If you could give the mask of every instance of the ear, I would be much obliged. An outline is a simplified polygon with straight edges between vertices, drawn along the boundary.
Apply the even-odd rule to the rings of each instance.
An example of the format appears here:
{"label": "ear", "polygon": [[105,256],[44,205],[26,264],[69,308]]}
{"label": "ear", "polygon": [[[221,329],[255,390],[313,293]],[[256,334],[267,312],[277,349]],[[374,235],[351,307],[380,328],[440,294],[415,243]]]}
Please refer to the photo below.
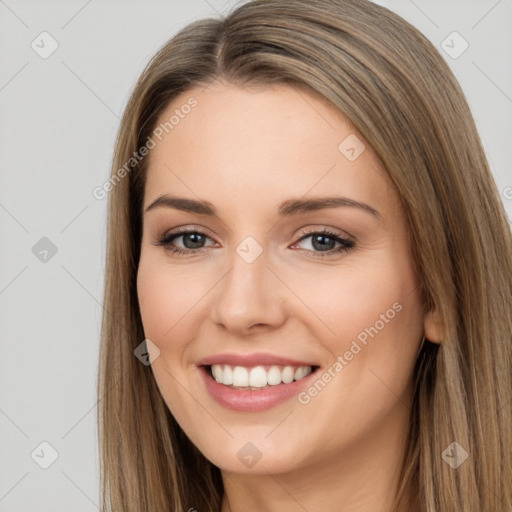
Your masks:
{"label": "ear", "polygon": [[433,309],[425,314],[424,321],[424,335],[429,342],[440,344],[443,338],[443,326],[441,321],[441,317],[437,310]]}

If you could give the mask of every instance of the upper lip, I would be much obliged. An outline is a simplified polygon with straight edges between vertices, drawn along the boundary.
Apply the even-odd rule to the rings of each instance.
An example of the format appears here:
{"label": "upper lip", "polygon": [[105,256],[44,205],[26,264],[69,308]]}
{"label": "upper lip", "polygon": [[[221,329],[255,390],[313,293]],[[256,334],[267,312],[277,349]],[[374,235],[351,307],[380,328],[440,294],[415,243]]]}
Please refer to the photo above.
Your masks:
{"label": "upper lip", "polygon": [[267,353],[237,354],[231,353],[222,353],[205,357],[196,363],[197,366],[206,366],[216,364],[225,364],[233,366],[253,367],[258,366],[270,366],[274,365],[281,366],[317,366],[309,362],[300,361],[293,359]]}

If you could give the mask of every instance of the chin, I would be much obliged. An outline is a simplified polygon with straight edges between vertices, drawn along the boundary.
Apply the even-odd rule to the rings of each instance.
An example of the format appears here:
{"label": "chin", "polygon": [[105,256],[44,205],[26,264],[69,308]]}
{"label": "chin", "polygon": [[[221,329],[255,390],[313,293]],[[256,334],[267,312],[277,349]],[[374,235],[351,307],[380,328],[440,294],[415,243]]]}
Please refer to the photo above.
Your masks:
{"label": "chin", "polygon": [[269,431],[257,438],[253,436],[238,436],[225,442],[201,448],[200,450],[206,458],[221,470],[232,473],[260,475],[286,473],[298,469],[304,461],[297,458],[297,454],[304,452],[303,443],[289,443],[285,445],[279,439],[279,446],[265,438]]}

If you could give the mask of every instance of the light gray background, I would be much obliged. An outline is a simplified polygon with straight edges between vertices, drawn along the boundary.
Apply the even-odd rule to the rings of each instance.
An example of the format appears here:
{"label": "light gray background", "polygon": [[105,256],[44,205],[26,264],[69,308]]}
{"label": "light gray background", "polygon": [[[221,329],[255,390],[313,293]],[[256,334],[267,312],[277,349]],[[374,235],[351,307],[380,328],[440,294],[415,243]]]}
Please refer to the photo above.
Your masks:
{"label": "light gray background", "polygon": [[[0,0],[0,335],[0,512],[38,511],[98,511],[99,491],[95,392],[104,268],[106,201],[93,198],[92,190],[108,179],[114,139],[123,107],[140,71],[155,50],[183,26],[196,19],[225,12],[235,1],[210,0],[164,1],[133,0],[45,1]],[[420,29],[439,49],[456,74],[468,98],[508,214],[512,220],[512,0],[437,1],[425,0],[379,0]],[[45,236],[56,246],[58,253],[41,262],[31,249]],[[38,36],[46,30],[60,46],[45,60],[30,47],[33,40],[41,52],[50,49],[50,40]],[[470,45],[457,59],[450,56],[441,48],[444,40],[457,54],[464,44],[451,33],[456,30]],[[51,450],[40,442],[49,442],[59,456],[47,470],[35,463],[51,462]]]}

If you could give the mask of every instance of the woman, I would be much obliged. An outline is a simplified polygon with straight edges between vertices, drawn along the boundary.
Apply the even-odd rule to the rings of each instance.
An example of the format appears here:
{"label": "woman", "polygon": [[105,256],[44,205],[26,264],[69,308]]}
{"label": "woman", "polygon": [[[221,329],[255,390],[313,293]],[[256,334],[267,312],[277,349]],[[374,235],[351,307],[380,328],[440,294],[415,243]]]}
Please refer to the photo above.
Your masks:
{"label": "woman", "polygon": [[509,226],[466,100],[450,69],[426,38],[394,13],[364,0],[253,0],[221,20],[202,20],[186,27],[157,53],[141,76],[127,105],[118,135],[110,185],[106,279],[99,387],[100,411],[99,421],[104,510],[199,511],[291,510],[396,511],[506,511],[512,508],[512,353],[512,240]]}

